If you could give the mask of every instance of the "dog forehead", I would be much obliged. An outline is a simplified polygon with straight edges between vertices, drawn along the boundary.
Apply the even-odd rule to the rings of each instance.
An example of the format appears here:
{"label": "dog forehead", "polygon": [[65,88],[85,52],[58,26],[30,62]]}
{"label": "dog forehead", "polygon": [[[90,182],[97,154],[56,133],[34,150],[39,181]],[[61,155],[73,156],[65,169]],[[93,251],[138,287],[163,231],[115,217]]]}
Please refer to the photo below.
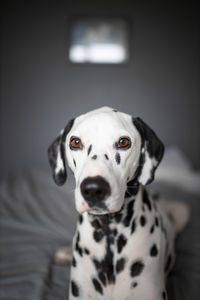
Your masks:
{"label": "dog forehead", "polygon": [[133,133],[133,125],[131,116],[127,114],[119,112],[108,107],[104,107],[87,113],[76,118],[72,134],[79,136],[89,136],[91,135],[95,137],[98,136],[108,136],[114,138],[124,134],[124,135]]}

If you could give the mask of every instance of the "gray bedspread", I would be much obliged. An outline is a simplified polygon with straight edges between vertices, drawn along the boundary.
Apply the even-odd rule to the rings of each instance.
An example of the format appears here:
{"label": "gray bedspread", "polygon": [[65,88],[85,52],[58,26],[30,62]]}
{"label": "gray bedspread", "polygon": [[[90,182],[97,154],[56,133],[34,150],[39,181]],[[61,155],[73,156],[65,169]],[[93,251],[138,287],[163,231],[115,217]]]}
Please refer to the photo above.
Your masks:
{"label": "gray bedspread", "polygon": [[[26,172],[23,176],[11,176],[1,182],[0,189],[0,300],[67,300],[67,290],[69,275],[69,267],[56,265],[53,261],[53,256],[56,250],[61,246],[71,243],[72,238],[75,228],[76,218],[76,214],[73,202],[73,186],[72,182],[66,184],[64,188],[56,187],[49,174],[39,171]],[[177,257],[175,266],[169,277],[168,284],[169,300],[187,300],[191,299],[196,300],[200,299],[200,199],[199,194],[185,191],[176,185],[159,182],[155,187],[163,193],[171,200],[182,201],[189,204],[191,215],[189,223],[182,233],[178,236],[176,245],[177,253]]]}

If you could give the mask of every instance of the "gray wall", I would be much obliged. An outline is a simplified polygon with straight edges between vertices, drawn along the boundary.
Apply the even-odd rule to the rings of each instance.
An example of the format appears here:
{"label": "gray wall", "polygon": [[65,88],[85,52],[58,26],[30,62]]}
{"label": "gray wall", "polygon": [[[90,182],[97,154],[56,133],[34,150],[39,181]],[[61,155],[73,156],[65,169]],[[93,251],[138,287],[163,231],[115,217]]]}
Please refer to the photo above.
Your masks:
{"label": "gray wall", "polygon": [[[152,1],[132,1],[131,5],[124,1],[57,1],[51,2],[23,1],[5,1],[6,5],[1,9],[2,19],[1,52],[1,108],[0,112],[1,156],[0,176],[12,170],[20,170],[25,167],[46,168],[47,164],[46,150],[49,144],[69,119],[89,110],[103,105],[107,105],[143,118],[148,123],[154,128],[166,145],[177,144],[192,161],[195,167],[200,167],[200,152],[199,131],[200,125],[199,110],[200,106],[199,101],[199,21],[197,8],[191,1],[187,4],[164,1],[160,1],[156,4]],[[131,44],[131,60],[129,64],[118,66],[84,66],[70,64],[67,57],[69,17],[78,14],[97,15],[125,15],[131,20],[132,39]]]}

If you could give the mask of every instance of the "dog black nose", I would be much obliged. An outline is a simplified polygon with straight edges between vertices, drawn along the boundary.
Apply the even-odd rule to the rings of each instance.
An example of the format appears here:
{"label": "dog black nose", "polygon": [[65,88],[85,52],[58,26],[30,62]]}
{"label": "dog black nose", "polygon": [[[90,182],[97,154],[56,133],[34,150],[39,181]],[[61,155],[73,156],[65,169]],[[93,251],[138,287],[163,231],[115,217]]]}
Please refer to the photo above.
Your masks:
{"label": "dog black nose", "polygon": [[100,201],[102,201],[106,199],[110,194],[111,193],[109,184],[104,178],[100,176],[95,176],[97,177],[88,177],[83,180],[80,187],[81,188],[81,192],[85,200],[90,204],[94,204]]}

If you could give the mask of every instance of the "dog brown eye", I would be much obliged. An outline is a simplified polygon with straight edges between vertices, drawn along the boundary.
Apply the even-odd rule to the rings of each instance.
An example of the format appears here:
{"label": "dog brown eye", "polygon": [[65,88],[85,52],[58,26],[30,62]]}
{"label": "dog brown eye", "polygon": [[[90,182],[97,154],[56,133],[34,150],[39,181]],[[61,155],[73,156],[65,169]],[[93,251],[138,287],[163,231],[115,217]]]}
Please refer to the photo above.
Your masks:
{"label": "dog brown eye", "polygon": [[129,138],[125,137],[121,137],[118,142],[117,147],[117,148],[121,149],[119,148],[123,149],[127,149],[131,146],[131,142]]}
{"label": "dog brown eye", "polygon": [[70,147],[72,150],[76,150],[84,148],[83,147],[82,143],[80,139],[76,137],[72,137],[74,138],[71,138],[70,145]]}

